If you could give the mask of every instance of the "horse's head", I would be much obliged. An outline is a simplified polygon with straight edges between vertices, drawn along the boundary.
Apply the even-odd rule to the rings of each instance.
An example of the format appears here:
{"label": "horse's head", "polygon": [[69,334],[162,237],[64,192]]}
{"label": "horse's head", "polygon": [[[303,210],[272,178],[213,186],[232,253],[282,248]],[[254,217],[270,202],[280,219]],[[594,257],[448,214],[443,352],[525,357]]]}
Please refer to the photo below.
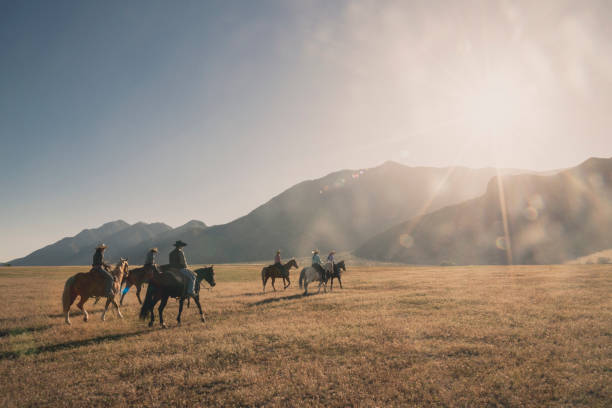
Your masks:
{"label": "horse's head", "polygon": [[211,287],[214,287],[216,284],[214,277],[214,273],[213,266],[212,264],[211,266],[203,268],[198,269],[195,271],[199,281],[204,280],[205,280],[209,283]]}
{"label": "horse's head", "polygon": [[291,259],[287,264],[288,268],[289,269],[293,267],[298,268],[298,265],[295,259]]}
{"label": "horse's head", "polygon": [[127,258],[120,258],[120,259],[117,264],[115,270],[117,275],[122,274],[125,278],[129,272],[129,267]]}
{"label": "horse's head", "polygon": [[345,272],[346,272],[346,269],[344,260],[339,261],[341,262],[336,263],[337,266],[340,271],[340,269]]}

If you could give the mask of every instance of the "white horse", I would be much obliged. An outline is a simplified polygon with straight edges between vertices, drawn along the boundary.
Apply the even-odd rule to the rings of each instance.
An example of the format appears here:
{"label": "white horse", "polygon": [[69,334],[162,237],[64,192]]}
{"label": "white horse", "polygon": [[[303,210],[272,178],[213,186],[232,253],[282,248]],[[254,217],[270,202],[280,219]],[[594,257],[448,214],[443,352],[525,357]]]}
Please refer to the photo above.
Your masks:
{"label": "white horse", "polygon": [[319,294],[322,284],[324,287],[324,291],[326,294],[326,289],[328,278],[331,274],[332,266],[329,261],[324,267],[326,276],[322,276],[322,275],[317,269],[312,266],[307,267],[303,268],[300,274],[299,281],[299,286],[300,288],[304,287],[305,290],[304,295],[308,294],[308,284],[315,281],[319,281],[318,292]]}

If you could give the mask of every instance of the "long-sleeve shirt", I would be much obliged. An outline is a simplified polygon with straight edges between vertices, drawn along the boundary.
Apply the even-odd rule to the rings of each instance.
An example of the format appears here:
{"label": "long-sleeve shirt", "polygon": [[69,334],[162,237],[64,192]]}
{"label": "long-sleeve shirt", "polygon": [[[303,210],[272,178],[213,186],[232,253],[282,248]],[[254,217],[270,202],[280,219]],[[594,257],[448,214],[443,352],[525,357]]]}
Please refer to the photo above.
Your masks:
{"label": "long-sleeve shirt", "polygon": [[157,264],[157,256],[158,256],[157,252],[151,251],[149,251],[146,256],[145,263],[145,265],[150,264],[150,265]]}
{"label": "long-sleeve shirt", "polygon": [[313,266],[315,264],[321,264],[321,262],[320,258],[318,254],[314,254],[312,258],[312,262]]}
{"label": "long-sleeve shirt", "polygon": [[171,266],[183,268],[187,268],[187,265],[184,253],[183,253],[182,249],[178,248],[177,248],[170,252],[169,257],[169,262]]}
{"label": "long-sleeve shirt", "polygon": [[335,255],[331,254],[327,257],[327,261],[332,262],[333,264],[334,260],[334,256]]}
{"label": "long-sleeve shirt", "polygon": [[280,254],[276,254],[274,258],[274,262],[277,263],[281,263],[281,258]]}
{"label": "long-sleeve shirt", "polygon": [[104,260],[104,255],[102,250],[98,249],[97,248],[93,256],[92,266],[102,266],[106,265],[105,261]]}

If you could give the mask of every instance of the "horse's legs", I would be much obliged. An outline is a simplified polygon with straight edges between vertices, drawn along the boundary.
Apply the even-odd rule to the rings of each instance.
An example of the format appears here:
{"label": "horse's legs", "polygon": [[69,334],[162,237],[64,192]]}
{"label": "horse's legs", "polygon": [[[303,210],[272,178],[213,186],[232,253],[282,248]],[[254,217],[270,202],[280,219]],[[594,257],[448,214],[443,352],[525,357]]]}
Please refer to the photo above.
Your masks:
{"label": "horse's legs", "polygon": [[[289,277],[285,278],[284,276],[283,279],[284,289],[288,288],[290,286],[290,282]],[[285,284],[285,279],[287,280],[287,284]]]}
{"label": "horse's legs", "polygon": [[70,303],[69,301],[68,307],[65,313],[65,321],[67,324],[71,324],[69,315],[70,311],[70,308],[77,296],[76,292],[73,290],[71,290],[70,295]]}
{"label": "horse's legs", "polygon": [[265,288],[268,278],[268,276],[266,276],[262,279],[263,281],[263,291],[265,294]]}
{"label": "horse's legs", "polygon": [[94,306],[95,305],[99,302],[100,298],[101,297],[96,297],[94,302]]}
{"label": "horse's legs", "polygon": [[179,300],[179,311],[177,317],[177,322],[179,326],[181,323],[181,315],[183,310],[184,302],[184,298],[181,297]]}
{"label": "horse's legs", "polygon": [[305,296],[308,295],[308,287],[309,281],[306,279],[304,279],[304,288],[305,290],[303,295]]}
{"label": "horse's legs", "polygon": [[330,291],[333,291],[333,281],[334,277],[332,275],[330,285]]}
{"label": "horse's legs", "polygon": [[198,297],[194,297],[194,301],[195,301],[199,311],[201,319],[201,322],[204,323],[205,321],[205,320],[201,306],[199,299],[199,295]]}
{"label": "horse's legs", "polygon": [[142,287],[142,283],[136,285],[136,292],[137,298],[139,302],[139,304],[142,304],[142,301],[140,295]]}
{"label": "horse's legs", "polygon": [[168,327],[164,324],[163,317],[163,311],[168,301],[168,296],[164,296],[161,300],[161,301],[160,305],[158,309],[159,315],[160,325],[164,328]]}
{"label": "horse's legs", "polygon": [[119,306],[116,301],[114,297],[112,297],[111,300],[111,302],[115,308],[117,313],[118,317],[122,319],[123,317],[123,316],[119,308]]}
{"label": "horse's legs", "polygon": [[157,300],[153,300],[152,303],[150,310],[151,318],[149,323],[149,327],[153,327],[154,323],[154,309],[155,305],[157,302]]}
{"label": "horse's legs", "polygon": [[272,278],[272,286],[274,291],[276,291],[274,283],[275,283],[275,279],[276,279],[273,275]]}
{"label": "horse's legs", "polygon": [[108,297],[105,306],[105,308],[101,316],[101,320],[104,321],[105,321],[105,316],[112,299],[111,297]]}
{"label": "horse's legs", "polygon": [[341,289],[343,289],[341,279],[339,275],[338,278],[337,278],[340,285]]}
{"label": "horse's legs", "polygon": [[77,306],[83,313],[84,317],[84,321],[87,322],[88,320],[88,314],[84,307],[84,303],[88,300],[89,296],[85,296],[81,295],[80,301],[78,302]]}

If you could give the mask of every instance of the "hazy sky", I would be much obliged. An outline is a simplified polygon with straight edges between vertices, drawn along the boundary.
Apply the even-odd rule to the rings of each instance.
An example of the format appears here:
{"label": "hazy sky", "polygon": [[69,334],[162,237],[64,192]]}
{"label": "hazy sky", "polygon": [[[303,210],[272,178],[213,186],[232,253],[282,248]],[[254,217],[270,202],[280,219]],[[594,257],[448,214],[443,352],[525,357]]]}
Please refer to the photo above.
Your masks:
{"label": "hazy sky", "polygon": [[455,165],[548,169],[572,166],[591,156],[612,156],[612,1],[352,1],[86,1],[0,1],[0,260],[9,260],[61,238],[112,220],[165,222],[174,227],[194,218],[210,224],[224,223],[246,213],[293,184],[344,168],[372,167],[390,159],[410,165],[446,166]]}

